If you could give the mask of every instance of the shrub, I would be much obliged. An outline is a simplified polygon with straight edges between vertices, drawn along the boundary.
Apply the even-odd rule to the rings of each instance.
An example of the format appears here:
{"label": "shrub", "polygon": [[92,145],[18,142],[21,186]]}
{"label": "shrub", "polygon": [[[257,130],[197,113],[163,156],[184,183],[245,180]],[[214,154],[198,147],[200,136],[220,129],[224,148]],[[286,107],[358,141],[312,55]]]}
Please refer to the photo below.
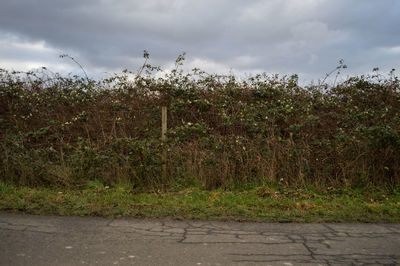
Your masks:
{"label": "shrub", "polygon": [[[334,86],[298,86],[298,76],[285,77],[258,75],[241,82],[233,76],[208,75],[196,69],[187,74],[177,69],[159,79],[155,74],[159,69],[146,64],[143,74],[137,75],[128,71],[98,81],[76,76],[62,76],[44,71],[32,72],[12,72],[0,69],[0,134],[1,180],[15,184],[83,185],[92,179],[108,183],[128,182],[142,188],[166,188],[177,183],[197,183],[208,188],[224,188],[251,183],[259,184],[278,182],[299,187],[314,183],[323,186],[361,186],[371,183],[392,187],[400,183],[400,80],[391,73],[386,79],[376,75],[352,77]],[[161,105],[168,105],[168,142],[164,144],[160,141]],[[161,179],[162,163],[160,153],[164,146],[168,149],[168,180]]]}

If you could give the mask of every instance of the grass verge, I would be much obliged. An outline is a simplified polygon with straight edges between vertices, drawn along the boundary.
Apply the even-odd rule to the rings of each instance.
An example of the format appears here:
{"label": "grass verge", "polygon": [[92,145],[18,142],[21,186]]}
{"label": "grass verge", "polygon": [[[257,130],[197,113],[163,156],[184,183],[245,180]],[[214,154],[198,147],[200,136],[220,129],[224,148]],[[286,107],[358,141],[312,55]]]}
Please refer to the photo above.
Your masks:
{"label": "grass verge", "polygon": [[176,192],[156,193],[136,193],[125,185],[118,185],[114,187],[108,187],[101,184],[95,184],[79,190],[73,189],[61,189],[18,187],[0,182],[0,211],[29,213],[30,214],[47,214],[85,216],[154,218],[227,220],[242,221],[293,222],[383,222],[396,223],[400,222],[400,193],[396,191],[391,193],[376,189],[367,189],[318,192],[308,189],[276,189],[269,187],[259,187],[246,190],[228,191],[219,190],[207,191],[196,188],[187,188]]}

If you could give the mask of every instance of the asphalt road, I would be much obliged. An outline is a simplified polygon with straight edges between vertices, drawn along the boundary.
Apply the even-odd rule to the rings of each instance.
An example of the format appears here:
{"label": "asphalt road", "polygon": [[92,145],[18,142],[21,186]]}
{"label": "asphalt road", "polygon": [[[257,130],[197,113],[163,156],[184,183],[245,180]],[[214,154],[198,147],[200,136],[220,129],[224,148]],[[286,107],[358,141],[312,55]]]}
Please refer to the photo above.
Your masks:
{"label": "asphalt road", "polygon": [[0,265],[121,265],[287,265],[400,265],[400,225],[394,224],[320,224],[212,222],[157,220],[115,219],[23,215],[0,213]]}

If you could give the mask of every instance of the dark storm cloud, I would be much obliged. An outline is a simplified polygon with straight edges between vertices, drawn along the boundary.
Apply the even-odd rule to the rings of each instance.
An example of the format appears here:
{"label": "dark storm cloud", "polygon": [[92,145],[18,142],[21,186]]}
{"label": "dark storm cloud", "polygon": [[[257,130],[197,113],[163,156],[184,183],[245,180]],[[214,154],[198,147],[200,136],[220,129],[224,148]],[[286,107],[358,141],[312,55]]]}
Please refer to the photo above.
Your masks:
{"label": "dark storm cloud", "polygon": [[[329,0],[272,0],[234,1],[230,0],[210,1],[181,1],[151,0],[144,1],[44,0],[14,0],[2,2],[0,6],[0,32],[3,39],[11,35],[20,42],[34,43],[43,42],[52,52],[63,51],[78,57],[90,68],[109,69],[136,68],[142,61],[141,57],[143,49],[150,50],[152,61],[157,64],[168,65],[183,51],[187,52],[189,61],[199,62],[205,66],[214,66],[214,70],[260,71],[290,73],[303,73],[311,77],[319,77],[335,65],[341,57],[348,63],[353,71],[367,71],[376,66],[391,68],[399,66],[400,53],[396,47],[400,47],[400,2],[396,0],[365,0],[361,1]],[[7,57],[22,60],[21,55],[26,56],[26,60],[36,60],[35,51],[21,53],[16,50],[8,49],[4,45],[0,47],[0,61]],[[48,52],[41,61],[47,61],[49,56]]]}

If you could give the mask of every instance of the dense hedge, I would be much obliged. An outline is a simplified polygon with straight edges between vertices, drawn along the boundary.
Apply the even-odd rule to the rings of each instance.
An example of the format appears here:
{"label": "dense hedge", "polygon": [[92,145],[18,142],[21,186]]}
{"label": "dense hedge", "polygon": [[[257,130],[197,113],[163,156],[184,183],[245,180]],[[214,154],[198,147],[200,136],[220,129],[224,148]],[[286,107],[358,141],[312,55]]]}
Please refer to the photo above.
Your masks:
{"label": "dense hedge", "polygon": [[[373,184],[391,187],[400,183],[400,80],[391,73],[386,77],[377,74],[350,78],[334,86],[323,84],[300,87],[296,75],[286,77],[258,75],[243,81],[233,76],[210,75],[196,69],[187,74],[177,69],[159,79],[155,68],[146,64],[141,75],[127,71],[102,80],[93,80],[76,76],[61,76],[45,70],[25,73],[0,70],[0,179],[7,182],[32,185],[81,185],[94,178],[108,183],[129,182],[141,188],[164,188],[199,184],[207,188],[230,188],[237,185],[277,182],[295,186],[313,185],[330,186],[359,186]],[[162,180],[162,163],[160,155],[161,105],[168,105],[168,179]]]}

